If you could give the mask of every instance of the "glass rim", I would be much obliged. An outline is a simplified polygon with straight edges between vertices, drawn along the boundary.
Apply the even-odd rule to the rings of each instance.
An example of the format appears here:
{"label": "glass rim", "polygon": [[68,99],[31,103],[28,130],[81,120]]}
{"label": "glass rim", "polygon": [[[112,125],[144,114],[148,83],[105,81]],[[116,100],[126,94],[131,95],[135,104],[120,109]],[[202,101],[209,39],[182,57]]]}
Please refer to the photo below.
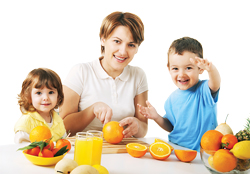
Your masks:
{"label": "glass rim", "polygon": [[96,137],[103,138],[103,132],[102,131],[94,130],[90,130],[86,132],[93,134],[93,137]]}
{"label": "glass rim", "polygon": [[88,130],[87,133],[99,133],[103,134],[103,132],[98,130]]}
{"label": "glass rim", "polygon": [[77,132],[76,135],[76,137],[80,136],[84,136],[89,137],[87,136],[93,137],[94,135],[92,133],[88,132]]}

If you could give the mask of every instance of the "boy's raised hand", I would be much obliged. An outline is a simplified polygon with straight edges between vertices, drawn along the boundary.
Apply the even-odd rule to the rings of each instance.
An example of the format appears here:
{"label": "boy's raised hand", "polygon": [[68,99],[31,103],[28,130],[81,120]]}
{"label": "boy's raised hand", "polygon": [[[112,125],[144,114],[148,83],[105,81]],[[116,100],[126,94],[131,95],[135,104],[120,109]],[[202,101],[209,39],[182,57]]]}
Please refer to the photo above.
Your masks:
{"label": "boy's raised hand", "polygon": [[202,59],[198,57],[194,57],[196,58],[190,58],[190,62],[196,65],[200,68],[204,70],[207,70],[209,77],[209,79],[208,83],[209,87],[211,90],[211,92],[215,92],[220,88],[220,84],[221,80],[220,75],[216,67],[210,62],[206,59]]}
{"label": "boy's raised hand", "polygon": [[146,100],[147,107],[142,106],[139,104],[136,105],[139,107],[139,112],[145,117],[151,119],[156,119],[158,115],[158,114],[155,108],[147,101]]}
{"label": "boy's raised hand", "polygon": [[190,58],[191,63],[195,64],[196,65],[200,68],[204,70],[207,70],[208,72],[211,71],[212,67],[212,62],[210,62],[206,59],[198,58],[200,57],[196,57],[194,58]]}

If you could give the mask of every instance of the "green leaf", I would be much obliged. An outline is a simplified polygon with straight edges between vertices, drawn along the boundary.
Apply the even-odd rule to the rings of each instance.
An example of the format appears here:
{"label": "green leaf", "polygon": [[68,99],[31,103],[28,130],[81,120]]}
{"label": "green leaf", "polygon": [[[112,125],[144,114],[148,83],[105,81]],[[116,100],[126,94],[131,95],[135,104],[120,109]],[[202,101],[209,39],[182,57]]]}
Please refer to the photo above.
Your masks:
{"label": "green leaf", "polygon": [[30,149],[37,147],[36,145],[28,145],[30,146],[26,146],[22,148],[17,149],[19,150],[23,150]]}
{"label": "green leaf", "polygon": [[44,147],[46,147],[49,143],[43,141],[39,146],[40,147],[40,151],[42,151]]}
{"label": "green leaf", "polygon": [[227,147],[228,147],[229,143],[227,142],[228,143],[223,143],[221,144],[223,149]]}
{"label": "green leaf", "polygon": [[39,146],[40,150],[41,151],[42,151],[44,147],[48,145],[48,143],[43,141],[36,142],[36,141],[32,143],[27,146],[23,147],[24,148],[20,148],[17,150],[22,150],[31,149],[35,147]]}
{"label": "green leaf", "polygon": [[59,150],[58,151],[54,156],[54,157],[62,155],[68,151],[67,146],[69,145],[67,145],[63,147]]}

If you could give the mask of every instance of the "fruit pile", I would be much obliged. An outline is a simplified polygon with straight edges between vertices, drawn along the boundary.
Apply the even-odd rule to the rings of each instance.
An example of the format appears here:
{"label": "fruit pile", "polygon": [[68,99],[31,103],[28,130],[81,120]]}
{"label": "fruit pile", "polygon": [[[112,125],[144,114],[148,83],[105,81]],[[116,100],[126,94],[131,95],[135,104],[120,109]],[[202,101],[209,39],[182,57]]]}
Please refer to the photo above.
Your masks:
{"label": "fruit pile", "polygon": [[208,162],[210,166],[220,172],[228,172],[235,169],[240,171],[244,171],[250,168],[250,132],[249,133],[250,127],[250,120],[247,118],[247,124],[244,131],[240,131],[235,135],[233,135],[233,132],[229,126],[226,122],[221,124],[214,130],[210,130],[204,133],[201,139],[201,151],[205,151],[206,153],[212,155],[208,157]]}
{"label": "fruit pile", "polygon": [[[169,144],[159,139],[155,139],[155,142],[153,143],[149,146],[149,151],[151,155],[154,159],[160,160],[164,160],[168,158],[171,154],[171,153],[173,150],[175,154],[178,159],[183,162],[190,162],[194,160],[197,154],[197,151],[193,150],[179,150],[175,149]],[[148,149],[148,147],[144,145],[137,143],[129,143],[126,145],[126,149],[129,154],[134,157],[138,158],[143,157],[146,153]]]}
{"label": "fruit pile", "polygon": [[57,141],[56,145],[54,147],[54,142],[49,139],[45,140],[39,141],[38,142],[36,141],[30,144],[29,145],[22,148],[17,149],[20,150],[22,150],[27,154],[40,157],[54,157],[62,155],[67,152],[71,149],[71,146],[69,141],[65,139],[61,139]]}
{"label": "fruit pile", "polygon": [[52,135],[49,128],[45,126],[36,126],[30,133],[30,137],[31,144],[22,148],[17,149],[20,150],[22,150],[27,154],[40,157],[54,157],[62,155],[67,152],[70,151],[71,147],[71,142],[66,139],[59,139],[54,146],[54,142],[50,139],[52,139]]}

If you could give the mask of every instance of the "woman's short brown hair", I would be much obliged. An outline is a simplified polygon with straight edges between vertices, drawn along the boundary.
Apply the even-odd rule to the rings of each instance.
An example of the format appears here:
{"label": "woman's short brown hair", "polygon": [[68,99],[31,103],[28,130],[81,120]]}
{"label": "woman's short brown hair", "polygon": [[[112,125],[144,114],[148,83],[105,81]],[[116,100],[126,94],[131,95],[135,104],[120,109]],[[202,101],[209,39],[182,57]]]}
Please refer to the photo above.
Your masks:
{"label": "woman's short brown hair", "polygon": [[[110,35],[114,29],[118,26],[125,26],[129,28],[132,34],[134,42],[138,44],[139,45],[143,42],[144,38],[144,26],[141,20],[137,15],[131,13],[125,12],[127,13],[119,12],[114,12],[105,17],[100,28],[100,34],[99,32],[100,39],[105,39],[109,38]],[[103,55],[105,48],[104,50],[104,46],[101,46],[101,52]]]}
{"label": "woman's short brown hair", "polygon": [[31,111],[35,111],[35,109],[32,105],[31,94],[32,88],[36,88],[41,89],[45,87],[45,86],[50,89],[54,88],[57,89],[58,94],[58,98],[56,107],[55,108],[59,107],[63,102],[64,97],[61,80],[57,73],[49,69],[45,68],[39,68],[31,71],[23,82],[22,87],[21,93],[18,96],[18,104],[20,105],[20,109],[22,113],[24,113],[28,111],[33,112]]}
{"label": "woman's short brown hair", "polygon": [[173,53],[173,54],[177,54],[182,55],[184,51],[187,51],[196,54],[198,57],[203,58],[203,49],[201,43],[195,39],[188,37],[184,37],[179,39],[178,39],[172,42],[172,43],[168,51],[168,67],[169,65],[169,55]]}

